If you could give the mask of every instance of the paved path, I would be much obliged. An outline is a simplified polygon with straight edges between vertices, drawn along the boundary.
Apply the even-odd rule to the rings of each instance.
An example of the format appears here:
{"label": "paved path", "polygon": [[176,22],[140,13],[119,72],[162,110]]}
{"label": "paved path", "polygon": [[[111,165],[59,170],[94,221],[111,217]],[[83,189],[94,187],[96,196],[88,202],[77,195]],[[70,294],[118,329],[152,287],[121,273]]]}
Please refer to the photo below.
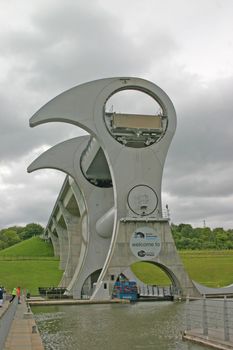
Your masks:
{"label": "paved path", "polygon": [[207,346],[211,347],[215,349],[224,350],[233,350],[233,340],[225,341],[224,338],[223,330],[219,329],[218,330],[214,329],[213,330],[209,329],[208,332],[208,336],[204,336],[203,334],[203,330],[201,329],[193,329],[189,331],[187,331],[183,334],[183,338],[184,340],[188,340]]}
{"label": "paved path", "polygon": [[[22,303],[17,306],[16,312],[3,350],[44,350],[44,349],[40,335],[38,332],[32,312],[28,312],[27,306],[24,300],[22,300]],[[10,302],[6,301],[4,307],[5,310]],[[32,332],[35,331],[35,333]]]}

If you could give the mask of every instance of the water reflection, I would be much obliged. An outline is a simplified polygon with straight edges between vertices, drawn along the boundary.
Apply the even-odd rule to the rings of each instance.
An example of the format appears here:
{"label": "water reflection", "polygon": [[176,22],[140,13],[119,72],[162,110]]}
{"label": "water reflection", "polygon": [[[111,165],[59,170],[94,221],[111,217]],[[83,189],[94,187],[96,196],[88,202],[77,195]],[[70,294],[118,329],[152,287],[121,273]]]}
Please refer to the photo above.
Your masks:
{"label": "water reflection", "polygon": [[145,302],[131,305],[121,305],[113,304],[102,305],[60,306],[34,307],[33,310],[46,350],[107,350],[145,349],[164,350],[200,350],[206,348],[186,342],[182,342],[181,337],[181,331],[183,328],[184,311],[185,305],[182,303],[158,302]]}

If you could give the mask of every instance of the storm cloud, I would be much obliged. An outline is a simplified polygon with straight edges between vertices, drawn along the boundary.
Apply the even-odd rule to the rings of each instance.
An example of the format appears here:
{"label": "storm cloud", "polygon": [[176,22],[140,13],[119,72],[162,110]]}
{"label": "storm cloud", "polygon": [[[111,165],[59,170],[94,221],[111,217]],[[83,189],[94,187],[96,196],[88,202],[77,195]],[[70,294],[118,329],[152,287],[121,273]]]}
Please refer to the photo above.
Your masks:
{"label": "storm cloud", "polygon": [[233,41],[232,36],[233,24],[231,18],[233,7],[232,1],[206,0],[177,1],[167,0],[162,3],[156,0],[140,1],[112,1],[102,0],[93,2],[79,1],[45,1],[36,2],[12,0],[1,4],[0,21],[0,39],[1,45],[0,64],[0,117],[1,121],[0,136],[0,227],[35,222],[46,224],[65,175],[48,169],[27,175],[26,168],[44,150],[59,142],[83,134],[83,130],[71,125],[52,123],[30,129],[28,123],[30,117],[43,105],[58,94],[76,85],[95,79],[114,76],[136,76],[150,80],[162,88],[173,101],[177,114],[177,130],[169,151],[164,171],[163,186],[163,203],[169,205],[172,223],[188,222],[196,226],[203,226],[203,219],[211,227],[233,228],[232,208],[233,204],[233,103],[232,99],[233,83]]}

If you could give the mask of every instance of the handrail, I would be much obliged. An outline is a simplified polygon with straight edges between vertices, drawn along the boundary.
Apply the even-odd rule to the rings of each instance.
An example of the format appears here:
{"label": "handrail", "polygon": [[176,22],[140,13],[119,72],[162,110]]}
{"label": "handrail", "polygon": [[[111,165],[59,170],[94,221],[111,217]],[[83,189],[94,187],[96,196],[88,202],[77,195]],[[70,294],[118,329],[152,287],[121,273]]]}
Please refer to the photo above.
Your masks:
{"label": "handrail", "polygon": [[212,299],[208,299],[204,296],[203,298],[192,298],[193,301],[191,303],[189,298],[186,299],[186,309],[185,332],[191,331],[196,329],[200,329],[203,336],[208,336],[209,332],[214,333],[221,332],[225,341],[233,340],[233,299],[230,299],[225,296],[224,298]]}

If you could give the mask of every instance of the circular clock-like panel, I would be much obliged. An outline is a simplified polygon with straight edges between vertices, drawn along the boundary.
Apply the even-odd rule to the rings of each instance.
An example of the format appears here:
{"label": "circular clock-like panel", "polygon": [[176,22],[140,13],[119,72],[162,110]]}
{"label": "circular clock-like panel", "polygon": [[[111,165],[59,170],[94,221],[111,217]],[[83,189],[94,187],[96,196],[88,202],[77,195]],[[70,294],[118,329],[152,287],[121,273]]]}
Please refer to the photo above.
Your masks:
{"label": "circular clock-like panel", "polygon": [[158,204],[158,198],[154,190],[150,187],[146,185],[137,185],[131,189],[128,195],[128,205],[131,210],[136,214],[141,216],[145,216],[149,215],[154,212]]}

